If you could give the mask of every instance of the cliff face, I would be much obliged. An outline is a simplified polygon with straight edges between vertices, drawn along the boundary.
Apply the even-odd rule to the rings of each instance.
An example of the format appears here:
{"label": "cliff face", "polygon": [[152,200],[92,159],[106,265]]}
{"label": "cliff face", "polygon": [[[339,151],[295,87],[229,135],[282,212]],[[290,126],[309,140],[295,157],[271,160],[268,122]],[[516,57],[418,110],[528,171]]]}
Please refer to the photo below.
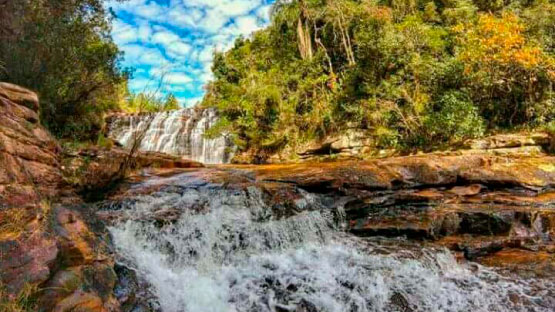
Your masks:
{"label": "cliff face", "polygon": [[10,84],[0,83],[0,206],[5,208],[37,205],[43,199],[57,197],[62,182],[58,154],[59,148],[56,142],[39,123],[38,110],[38,99],[36,94],[22,88]]}
{"label": "cliff face", "polygon": [[65,194],[60,162],[60,149],[55,140],[39,123],[37,94],[14,85],[0,83],[0,309],[5,301],[15,299],[24,289],[49,289],[36,294],[39,311],[108,311],[117,310],[119,305],[112,293],[117,278],[113,268],[114,263],[103,240],[93,233],[79,211],[51,204],[72,193]]}

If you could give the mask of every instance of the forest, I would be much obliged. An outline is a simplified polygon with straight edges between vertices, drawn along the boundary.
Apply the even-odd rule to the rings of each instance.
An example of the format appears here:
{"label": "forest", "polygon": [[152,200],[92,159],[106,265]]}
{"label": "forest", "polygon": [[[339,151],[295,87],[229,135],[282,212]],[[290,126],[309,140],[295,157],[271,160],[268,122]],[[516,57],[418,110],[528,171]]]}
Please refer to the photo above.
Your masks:
{"label": "forest", "polygon": [[553,87],[555,80],[555,3],[547,0],[332,0],[279,0],[273,6],[270,25],[249,38],[238,38],[230,51],[216,53],[213,67],[214,81],[208,85],[203,106],[217,108],[221,116],[220,122],[210,130],[210,135],[230,134],[241,150],[259,153],[271,153],[287,147],[295,148],[305,142],[322,138],[349,128],[365,129],[371,133],[377,148],[394,148],[399,150],[432,149],[451,145],[490,133],[537,128],[554,128],[555,110]]}
{"label": "forest", "polygon": [[158,90],[143,90],[135,95],[128,90],[127,83],[133,73],[133,68],[122,68],[121,61],[124,56],[111,37],[112,24],[115,15],[107,9],[104,0],[0,0],[0,80],[23,86],[37,92],[41,100],[40,113],[42,122],[57,138],[81,141],[95,141],[101,131],[106,113],[116,110],[121,110],[129,112],[166,110],[180,108],[173,94],[162,95]]}
{"label": "forest", "polygon": [[[293,0],[277,0],[272,7],[270,25],[248,37],[238,37],[232,50],[216,52],[212,69],[214,78],[207,86],[202,106],[216,109],[221,117],[219,122],[207,132],[207,136],[230,135],[240,150],[258,153],[272,153],[288,147],[295,149],[302,144],[353,128],[368,130],[377,148],[391,148],[399,150],[429,150],[451,145],[490,133],[540,128],[553,130],[555,115],[553,84],[555,80],[555,4],[548,0]],[[111,23],[115,17],[102,0],[33,0],[11,1],[0,0],[0,79],[35,90],[41,98],[41,121],[56,137],[94,141],[103,125],[105,114],[116,109],[132,112],[176,109],[180,106],[171,94],[163,98],[155,93],[131,94],[126,86],[134,70],[120,66],[123,55],[111,38]]]}

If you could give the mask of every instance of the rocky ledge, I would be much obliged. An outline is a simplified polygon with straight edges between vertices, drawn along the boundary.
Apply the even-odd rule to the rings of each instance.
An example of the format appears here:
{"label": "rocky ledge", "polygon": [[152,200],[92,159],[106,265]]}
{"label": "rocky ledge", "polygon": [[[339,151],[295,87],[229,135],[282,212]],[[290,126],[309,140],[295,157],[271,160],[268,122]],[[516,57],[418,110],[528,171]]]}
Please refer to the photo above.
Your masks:
{"label": "rocky ledge", "polygon": [[[265,163],[275,164],[294,161],[299,162],[331,161],[362,160],[398,156],[401,152],[393,149],[376,149],[376,142],[368,131],[357,129],[348,129],[339,134],[331,135],[321,140],[311,141],[302,145],[295,151],[289,147],[278,153],[267,155],[259,155],[246,152],[237,154],[232,160],[233,163],[240,164]],[[486,154],[501,156],[509,155],[532,156],[545,155],[555,150],[555,135],[543,132],[522,133],[498,134],[484,138],[467,140],[461,144],[451,146],[447,149],[433,152],[432,154],[445,156],[450,155]]]}
{"label": "rocky ledge", "polygon": [[[10,307],[9,301],[19,300],[20,305],[27,305],[31,302],[36,302],[41,311],[111,311],[119,306],[112,292],[117,277],[113,270],[114,262],[105,242],[92,232],[80,213],[54,204],[62,198],[72,201],[79,201],[78,197],[65,185],[61,170],[60,148],[54,139],[39,123],[38,111],[39,103],[35,93],[17,86],[1,83],[0,88],[0,305]],[[34,292],[39,288],[45,291]]]}
{"label": "rocky ledge", "polygon": [[[285,217],[307,209],[329,209],[336,212],[339,218],[344,220],[345,230],[362,237],[402,237],[423,244],[449,248],[464,259],[526,272],[551,276],[555,271],[555,157],[543,156],[532,157],[500,156],[485,153],[462,155],[428,155],[391,158],[367,161],[251,166],[224,166],[176,172],[147,178],[146,182],[137,181],[122,189],[111,198],[117,202],[143,193],[151,194],[161,190],[175,192],[174,179],[186,180],[194,189],[230,189],[251,194],[253,188],[261,190],[264,205],[271,206],[275,216]],[[133,218],[153,218],[163,223],[178,219],[180,209],[159,211],[148,217],[138,215]],[[104,209],[97,214],[109,223],[126,216],[109,209]],[[191,206],[202,211],[204,205],[200,202]]]}
{"label": "rocky ledge", "polygon": [[[94,147],[83,148],[75,150],[65,150],[63,154],[62,163],[62,170],[65,181],[72,186],[72,188],[86,199],[93,199],[101,197],[102,193],[107,192],[113,185],[114,179],[118,174],[129,155],[128,151],[118,147],[114,147],[107,149],[99,148]],[[167,169],[182,168],[200,168],[205,166],[201,163],[185,159],[180,157],[154,152],[139,152],[131,159],[130,170],[135,173],[145,168]]]}

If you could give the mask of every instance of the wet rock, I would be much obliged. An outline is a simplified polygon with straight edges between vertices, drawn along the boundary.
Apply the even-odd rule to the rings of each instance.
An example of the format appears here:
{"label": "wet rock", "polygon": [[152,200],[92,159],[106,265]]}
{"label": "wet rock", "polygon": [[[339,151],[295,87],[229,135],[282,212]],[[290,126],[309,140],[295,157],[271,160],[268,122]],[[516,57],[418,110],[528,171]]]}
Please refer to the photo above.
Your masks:
{"label": "wet rock", "polygon": [[531,278],[538,277],[552,277],[555,273],[555,254],[541,251],[537,252],[515,248],[508,248],[478,259],[480,263],[489,266],[505,269],[511,272],[517,272],[522,276],[526,276]]}
{"label": "wet rock", "polygon": [[499,212],[481,212],[475,213],[463,212],[459,214],[460,219],[461,219],[459,232],[467,234],[490,235],[501,235],[508,234],[515,219],[515,214],[511,211],[501,211]]}
{"label": "wet rock", "polygon": [[117,275],[117,282],[114,289],[114,293],[120,304],[122,312],[160,312],[159,305],[156,301],[154,296],[148,291],[148,285],[139,281],[135,272],[125,266],[120,264],[115,264],[115,271]]}

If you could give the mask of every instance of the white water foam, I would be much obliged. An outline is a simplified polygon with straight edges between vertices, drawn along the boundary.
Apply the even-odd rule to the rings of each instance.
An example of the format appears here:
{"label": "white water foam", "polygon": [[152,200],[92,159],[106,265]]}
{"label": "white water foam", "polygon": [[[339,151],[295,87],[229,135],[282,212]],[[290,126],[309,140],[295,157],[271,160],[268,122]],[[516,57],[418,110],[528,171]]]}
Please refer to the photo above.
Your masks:
{"label": "white water foam", "polygon": [[109,136],[124,146],[130,147],[138,134],[145,132],[139,150],[160,152],[184,157],[207,164],[219,164],[227,162],[231,157],[230,146],[225,137],[222,136],[214,139],[206,139],[203,134],[216,122],[217,116],[213,110],[200,110],[193,108],[187,108],[168,112],[156,113],[152,120],[150,115],[123,116],[117,118],[110,124]]}
{"label": "white water foam", "polygon": [[[472,270],[458,263],[448,251],[425,250],[415,257],[407,257],[406,250],[401,257],[393,253],[384,254],[363,241],[340,232],[331,223],[332,216],[324,212],[305,211],[287,219],[275,220],[261,206],[239,207],[245,203],[235,199],[232,206],[214,196],[209,209],[190,210],[190,195],[183,195],[183,206],[189,207],[174,224],[161,227],[145,221],[126,221],[110,229],[119,254],[152,286],[164,312],[307,311],[338,311],[550,311],[534,303],[539,299],[529,295],[528,282],[511,280],[481,267]],[[151,209],[158,210],[166,198],[173,208],[180,203],[179,195],[172,194],[151,201]],[[526,307],[514,303],[508,299],[513,293],[528,301]],[[143,213],[148,207],[144,200],[136,208]]]}

